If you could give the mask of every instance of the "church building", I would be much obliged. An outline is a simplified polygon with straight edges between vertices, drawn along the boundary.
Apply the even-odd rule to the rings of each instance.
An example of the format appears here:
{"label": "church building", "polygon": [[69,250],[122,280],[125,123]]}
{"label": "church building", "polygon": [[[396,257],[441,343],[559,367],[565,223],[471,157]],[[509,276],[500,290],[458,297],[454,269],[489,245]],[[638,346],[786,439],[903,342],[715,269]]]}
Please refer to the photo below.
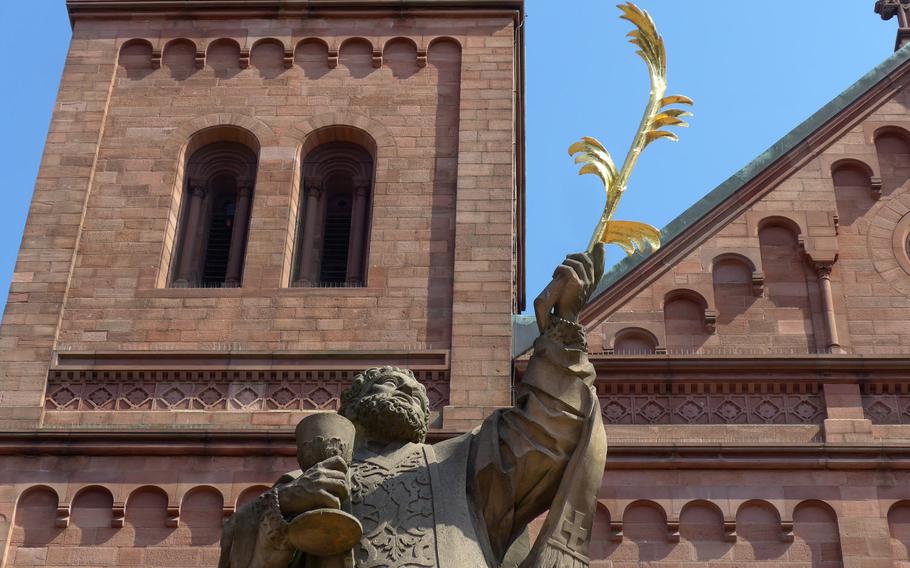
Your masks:
{"label": "church building", "polygon": [[[295,466],[294,426],[307,413],[335,410],[355,374],[369,366],[409,367],[427,388],[432,413],[430,441],[445,440],[474,427],[495,409],[511,405],[537,329],[524,312],[524,0],[67,0],[73,35],[0,332],[0,567],[79,566],[215,567],[223,521]],[[910,89],[910,6],[902,0],[878,0],[875,11],[900,23],[895,53],[666,227],[660,251],[628,258],[608,271],[583,316],[610,447],[592,535],[592,567],[889,568],[910,565]]]}

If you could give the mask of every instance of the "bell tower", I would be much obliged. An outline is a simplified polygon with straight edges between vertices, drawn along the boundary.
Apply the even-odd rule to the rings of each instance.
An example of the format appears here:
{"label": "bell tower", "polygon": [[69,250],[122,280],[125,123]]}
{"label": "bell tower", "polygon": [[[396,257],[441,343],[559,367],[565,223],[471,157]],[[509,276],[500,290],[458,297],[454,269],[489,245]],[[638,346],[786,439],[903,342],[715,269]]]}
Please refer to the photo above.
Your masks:
{"label": "bell tower", "polygon": [[[243,3],[227,0],[67,0],[73,35],[0,334],[0,435],[19,449],[3,459],[2,484],[15,488],[0,505],[0,515],[12,521],[16,507],[50,507],[48,531],[67,531],[71,518],[81,523],[83,506],[109,511],[99,527],[115,564],[135,561],[133,536],[117,533],[136,491],[161,526],[179,532],[193,523],[217,523],[250,493],[293,465],[292,425],[308,412],[334,409],[355,372],[374,365],[409,366],[428,388],[436,432],[468,429],[495,407],[511,404],[511,317],[523,305],[523,5],[521,0],[271,0]],[[97,554],[97,548],[51,535],[43,544],[0,526],[9,559],[35,546],[58,558]],[[203,561],[215,540],[210,536],[176,539],[201,546],[159,544]],[[55,460],[53,471],[26,457],[25,453]]]}

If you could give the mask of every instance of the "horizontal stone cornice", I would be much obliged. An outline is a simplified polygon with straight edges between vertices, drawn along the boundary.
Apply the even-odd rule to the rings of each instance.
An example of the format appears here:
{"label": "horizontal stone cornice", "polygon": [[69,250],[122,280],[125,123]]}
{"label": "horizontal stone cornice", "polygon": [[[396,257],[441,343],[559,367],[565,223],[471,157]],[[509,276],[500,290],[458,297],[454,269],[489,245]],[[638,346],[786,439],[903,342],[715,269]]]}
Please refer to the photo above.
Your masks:
{"label": "horizontal stone cornice", "polygon": [[284,17],[345,15],[355,13],[375,14],[381,12],[414,15],[443,12],[448,16],[475,15],[480,11],[486,13],[498,13],[515,16],[523,11],[524,0],[66,0],[71,21],[82,18],[128,18],[132,16],[193,17]]}
{"label": "horizontal stone cornice", "polygon": [[[848,373],[854,375],[872,375],[885,373],[906,375],[910,379],[910,359],[906,356],[820,355],[796,356],[792,355],[731,357],[727,356],[685,356],[663,355],[633,356],[600,355],[592,354],[589,359],[599,374],[638,373],[660,373],[683,374],[699,372],[709,374],[729,374],[733,372],[762,373],[772,380],[774,372],[799,372],[814,376],[817,380],[819,373]],[[516,368],[520,374],[527,368],[528,359],[515,360]]]}
{"label": "horizontal stone cornice", "polygon": [[[775,445],[703,444],[646,444],[612,443],[608,452],[607,470],[630,469],[713,469],[728,470],[751,469],[824,470],[910,470],[910,444],[878,444],[858,445],[826,444]],[[150,456],[291,457],[297,454],[292,431],[91,431],[34,431],[0,432],[0,456]],[[432,431],[430,441],[434,442],[457,436],[460,432]]]}
{"label": "horizontal stone cornice", "polygon": [[316,369],[321,370],[344,369],[362,370],[370,367],[390,365],[418,369],[449,369],[449,350],[403,351],[283,351],[223,350],[219,351],[126,351],[112,352],[90,351],[59,351],[52,369],[63,370],[121,370],[125,371],[156,370],[181,370],[185,371],[205,369],[230,370],[305,370]]}

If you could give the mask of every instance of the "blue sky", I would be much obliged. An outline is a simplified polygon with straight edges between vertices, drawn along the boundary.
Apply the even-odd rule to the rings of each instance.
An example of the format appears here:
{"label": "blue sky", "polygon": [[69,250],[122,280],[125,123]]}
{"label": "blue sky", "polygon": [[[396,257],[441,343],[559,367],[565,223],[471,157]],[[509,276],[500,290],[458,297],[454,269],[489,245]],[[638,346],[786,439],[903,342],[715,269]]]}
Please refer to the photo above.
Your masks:
{"label": "blue sky", "polygon": [[[785,0],[739,3],[710,0],[638,0],[652,14],[668,45],[670,92],[688,95],[696,101],[690,129],[682,130],[679,144],[658,140],[643,155],[617,213],[617,219],[647,222],[660,228],[892,53],[896,21],[883,22],[873,12],[873,0],[839,0],[808,4]],[[526,0],[527,99],[527,286],[529,302],[546,283],[554,267],[567,252],[584,249],[604,202],[602,187],[594,176],[579,177],[566,148],[582,135],[598,137],[621,163],[647,100],[648,84],[644,66],[624,37],[632,26],[619,18],[613,1],[574,0],[570,11],[554,0]],[[69,41],[69,25],[63,0],[33,0],[27,2],[0,2],[0,21],[6,24],[0,38],[0,52],[8,55],[0,103],[5,112],[4,134],[0,139],[5,202],[0,211],[0,298],[5,301]],[[623,252],[615,248],[609,252],[608,265],[622,259]]]}

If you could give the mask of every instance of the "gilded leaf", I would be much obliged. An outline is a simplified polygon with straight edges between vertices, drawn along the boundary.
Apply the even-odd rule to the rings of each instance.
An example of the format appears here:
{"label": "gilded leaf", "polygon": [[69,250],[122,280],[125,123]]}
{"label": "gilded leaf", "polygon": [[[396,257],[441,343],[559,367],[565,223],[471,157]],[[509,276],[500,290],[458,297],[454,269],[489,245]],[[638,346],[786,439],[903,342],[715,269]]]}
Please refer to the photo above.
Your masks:
{"label": "gilded leaf", "polygon": [[671,108],[672,109],[667,109],[661,112],[661,115],[666,115],[675,117],[688,116],[693,116],[692,113],[683,109]]}
{"label": "gilded leaf", "polygon": [[673,141],[678,141],[678,137],[675,133],[667,131],[659,130],[655,130],[647,133],[646,140],[646,145],[647,145],[658,139],[663,138],[667,138]]}
{"label": "gilded leaf", "polygon": [[598,242],[605,244],[615,244],[619,246],[630,256],[637,251],[646,252],[645,244],[649,245],[652,251],[660,248],[661,244],[659,230],[645,223],[625,221],[609,221],[598,238]]}
{"label": "gilded leaf", "polygon": [[661,99],[660,104],[660,108],[673,104],[683,104],[691,106],[695,103],[688,97],[681,95],[671,95],[673,96],[668,96]]}
{"label": "gilded leaf", "polygon": [[683,95],[665,96],[667,88],[666,74],[667,60],[665,44],[651,16],[630,1],[626,1],[618,6],[621,12],[621,18],[630,22],[635,28],[627,34],[630,42],[638,48],[636,52],[646,63],[651,87],[647,105],[638,130],[621,168],[617,169],[608,151],[597,140],[587,137],[569,147],[569,153],[581,167],[578,174],[595,174],[604,182],[607,195],[606,205],[589,244],[590,251],[597,242],[617,244],[629,254],[645,250],[647,245],[656,250],[660,245],[660,233],[646,224],[611,220],[626,189],[632,172],[643,150],[654,141],[662,138],[677,141],[677,135],[662,128],[689,126],[682,118],[692,114],[678,108],[665,108],[671,105],[692,105],[694,101]]}
{"label": "gilded leaf", "polygon": [[585,136],[582,140],[570,146],[569,151],[570,155],[577,155],[574,161],[578,164],[586,164],[579,170],[579,175],[590,174],[595,174],[601,179],[605,187],[608,191],[617,174],[615,165],[609,153],[600,142],[593,138]]}
{"label": "gilded leaf", "polygon": [[664,113],[655,117],[651,124],[652,128],[660,128],[664,126],[669,126],[688,127],[688,123],[676,117],[670,116]]}
{"label": "gilded leaf", "polygon": [[651,69],[652,73],[662,78],[666,75],[666,54],[663,40],[657,30],[654,22],[648,13],[631,3],[631,2],[617,6],[623,13],[621,17],[635,25],[637,29],[629,33],[630,41],[641,48],[639,55],[643,58]]}

